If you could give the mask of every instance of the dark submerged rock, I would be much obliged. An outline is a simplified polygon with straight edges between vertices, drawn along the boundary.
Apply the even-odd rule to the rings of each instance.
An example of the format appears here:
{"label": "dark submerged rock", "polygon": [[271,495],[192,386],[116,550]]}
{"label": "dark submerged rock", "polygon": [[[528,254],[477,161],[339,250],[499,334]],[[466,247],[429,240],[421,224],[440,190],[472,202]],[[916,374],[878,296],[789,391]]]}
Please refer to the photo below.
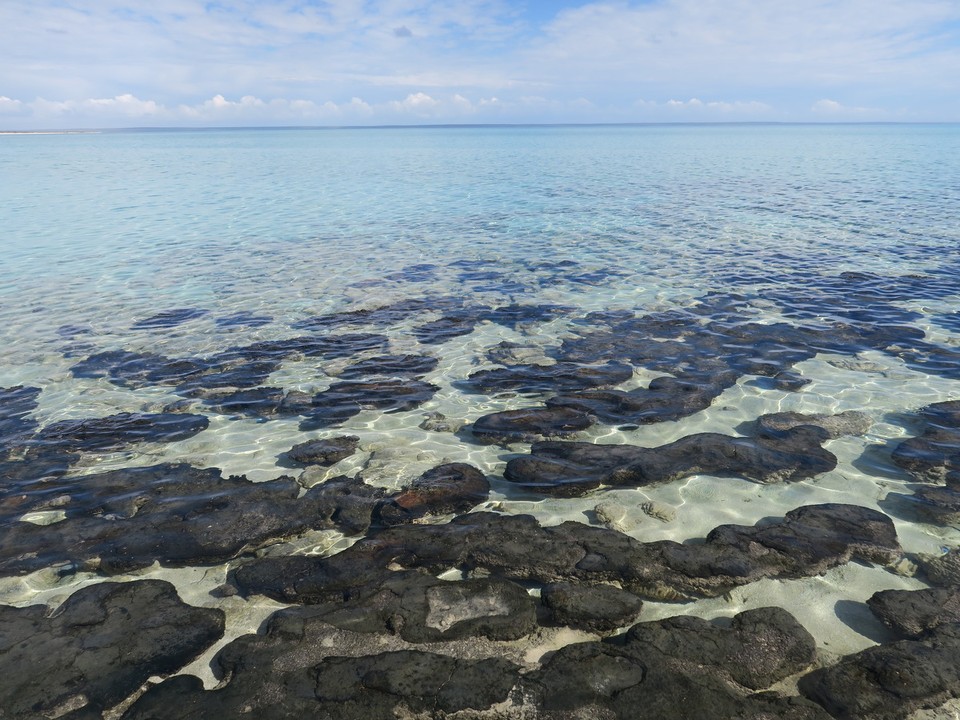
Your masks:
{"label": "dark submerged rock", "polygon": [[343,382],[335,383],[326,390],[315,395],[310,402],[309,408],[302,411],[307,417],[300,424],[300,430],[310,430],[334,425],[352,417],[365,409],[376,408],[386,412],[396,412],[414,409],[431,398],[439,388],[434,385],[417,380],[396,380],[391,379],[365,382]]}
{"label": "dark submerged rock", "polygon": [[642,608],[642,600],[635,595],[611,585],[581,585],[567,582],[546,584],[542,589],[541,597],[544,605],[550,610],[551,618],[557,624],[600,633],[613,631],[630,623],[638,616]]}
{"label": "dark submerged rock", "polygon": [[836,665],[813,671],[799,680],[799,689],[802,695],[820,704],[838,720],[857,720],[864,718],[883,720],[899,720],[922,708],[934,708],[953,698],[960,697],[960,625],[949,623],[936,628],[921,640],[905,640],[873,647],[844,658]]}
{"label": "dark submerged rock", "polygon": [[98,714],[124,700],[152,676],[172,673],[189,663],[223,634],[225,618],[222,610],[191,607],[182,602],[171,584],[158,580],[141,580],[123,583],[106,582],[77,590],[52,614],[41,604],[20,608],[0,605],[0,661],[5,671],[0,687],[0,706],[6,716],[18,718],[59,716],[65,708],[74,707]]}
{"label": "dark submerged rock", "polygon": [[736,437],[712,433],[694,434],[655,449],[636,446],[565,442],[538,442],[532,446],[530,455],[513,458],[507,464],[504,475],[507,480],[540,493],[559,496],[582,495],[603,485],[633,487],[670,482],[697,474],[734,475],[765,483],[801,480],[836,468],[836,458],[821,447],[826,432],[819,428],[803,424],[777,432],[776,436]]}
{"label": "dark submerged rock", "polygon": [[216,392],[204,396],[203,403],[212,410],[222,414],[247,416],[257,418],[266,418],[274,416],[280,412],[285,396],[282,388],[268,387],[256,387],[223,393]]}
{"label": "dark submerged rock", "polygon": [[877,592],[866,601],[873,613],[886,625],[903,637],[916,638],[946,623],[960,623],[960,586],[911,590],[887,590]]}
{"label": "dark submerged rock", "polygon": [[273,322],[273,317],[265,315],[259,315],[250,311],[241,311],[230,315],[219,317],[215,321],[218,327],[224,328],[237,327],[262,327]]}
{"label": "dark submerged rock", "polygon": [[297,444],[285,453],[285,457],[291,462],[301,466],[314,465],[330,466],[355,453],[359,445],[359,436],[340,436],[332,438],[312,440]]}
{"label": "dark submerged rock", "polygon": [[205,416],[185,413],[120,413],[108,417],[62,421],[45,426],[37,435],[37,441],[43,444],[55,446],[71,451],[112,451],[142,442],[172,442],[190,438],[208,427],[209,421]]}
{"label": "dark submerged rock", "polygon": [[514,391],[522,393],[532,393],[569,391],[617,385],[633,377],[633,370],[631,366],[621,363],[610,363],[600,366],[587,366],[570,363],[558,363],[554,365],[514,365],[509,367],[482,371],[471,374],[462,385],[470,391],[492,394],[508,391]]}
{"label": "dark submerged rock", "polygon": [[22,445],[34,432],[39,424],[29,416],[37,406],[37,400],[40,394],[40,389],[32,387],[17,386],[6,388],[0,388],[0,457],[12,447]]}
{"label": "dark submerged rock", "polygon": [[439,362],[437,358],[426,356],[409,354],[398,356],[388,355],[369,358],[354,364],[341,371],[337,376],[342,380],[358,380],[375,376],[396,378],[401,377],[411,377],[418,378],[431,372],[436,368]]}
{"label": "dark submerged rock", "polygon": [[171,328],[182,324],[190,320],[196,319],[205,316],[209,311],[204,309],[196,308],[178,308],[180,309],[167,310],[136,322],[132,327],[134,329],[148,329]]}
{"label": "dark submerged rock", "polygon": [[326,330],[347,325],[368,325],[387,326],[395,324],[411,316],[443,307],[454,307],[462,303],[458,299],[429,297],[402,300],[392,304],[370,309],[363,309],[338,312],[309,318],[292,324],[293,328],[314,331]]}
{"label": "dark submerged rock", "polygon": [[566,407],[593,414],[605,422],[644,424],[681,419],[707,408],[717,396],[736,382],[737,374],[722,371],[709,378],[691,378],[658,377],[651,381],[647,387],[629,391],[605,390],[589,390],[558,395],[546,401],[547,407]]}
{"label": "dark submerged rock", "polygon": [[948,401],[930,405],[920,410],[919,417],[923,422],[922,435],[901,442],[893,451],[892,456],[894,463],[905,470],[919,481],[943,483],[950,474],[960,472],[960,401]]}
{"label": "dark submerged rock", "polygon": [[474,437],[482,442],[506,444],[521,442],[533,442],[542,438],[565,437],[587,429],[595,424],[596,420],[588,414],[567,408],[525,408],[488,414],[479,418],[473,423],[471,430]]}
{"label": "dark submerged rock", "polygon": [[472,333],[476,325],[481,319],[475,312],[469,311],[451,313],[441,318],[424,324],[414,329],[413,334],[421,344],[439,344],[451,339]]}

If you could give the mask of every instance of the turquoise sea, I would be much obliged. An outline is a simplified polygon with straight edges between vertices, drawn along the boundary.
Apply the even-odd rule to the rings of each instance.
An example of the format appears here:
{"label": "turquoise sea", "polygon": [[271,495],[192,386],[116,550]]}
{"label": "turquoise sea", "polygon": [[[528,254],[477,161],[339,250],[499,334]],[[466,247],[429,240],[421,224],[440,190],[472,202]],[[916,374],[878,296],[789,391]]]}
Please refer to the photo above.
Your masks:
{"label": "turquoise sea", "polygon": [[[558,579],[630,589],[629,578],[526,574],[473,561],[420,568],[451,582],[497,575],[522,584],[538,608],[537,630],[505,640],[486,635],[463,657],[509,657],[523,677],[541,671],[556,649],[680,614],[715,620],[760,607],[783,607],[815,638],[818,668],[898,637],[865,604],[879,589],[921,590],[934,584],[923,563],[960,547],[960,411],[936,404],[960,400],[960,125],[691,125],[162,130],[0,136],[0,604],[56,608],[81,589],[114,581],[165,580],[187,604],[224,613],[223,635],[133,683],[182,672],[199,676],[208,694],[238,692],[217,667],[244,633],[266,633],[272,612],[320,601],[244,586],[233,577],[246,564],[287,557],[330,558],[385,531],[385,504],[404,508],[412,527],[447,524],[471,509],[511,517],[528,513],[547,529],[571,521],[645,542],[701,546],[714,527],[774,524],[800,506],[843,503],[885,515],[895,528],[899,549],[887,564],[863,555],[735,582],[715,594],[694,583],[647,592],[640,613],[612,629],[561,621],[544,606],[544,584]],[[530,479],[507,462],[536,456],[535,439],[659,449],[703,432],[780,444],[787,435],[763,436],[755,421],[774,412],[822,416],[850,412],[859,429],[790,444],[789,472],[762,453],[741,467],[741,450],[696,448],[617,463],[567,458]],[[88,677],[35,706],[36,717],[69,717],[76,709],[140,718],[129,688],[101,697],[81,689]],[[475,467],[490,488],[450,505],[412,483],[440,465]],[[363,522],[344,525],[345,507],[290,519],[326,482],[359,476],[373,496],[353,489]],[[474,422],[498,412],[559,407],[572,414],[550,433],[523,416],[508,436],[474,432]],[[299,443],[343,437],[357,438],[344,457],[296,463],[286,453]],[[279,513],[266,499],[247,506],[243,487],[291,477],[292,499]],[[238,477],[241,484],[181,478],[182,465]],[[476,717],[528,717],[507,705],[472,707]],[[936,442],[898,460],[898,445],[927,432]],[[331,634],[329,656],[366,654]],[[583,380],[585,369],[612,373],[608,382]],[[188,708],[202,690],[176,687]],[[383,647],[397,652],[421,647],[405,639]],[[6,702],[25,703],[30,691],[14,688]],[[146,551],[129,537],[153,532]],[[796,695],[796,676],[776,691]],[[204,530],[182,530],[200,514]],[[684,385],[658,391],[664,377]],[[445,633],[456,621],[434,618]]]}

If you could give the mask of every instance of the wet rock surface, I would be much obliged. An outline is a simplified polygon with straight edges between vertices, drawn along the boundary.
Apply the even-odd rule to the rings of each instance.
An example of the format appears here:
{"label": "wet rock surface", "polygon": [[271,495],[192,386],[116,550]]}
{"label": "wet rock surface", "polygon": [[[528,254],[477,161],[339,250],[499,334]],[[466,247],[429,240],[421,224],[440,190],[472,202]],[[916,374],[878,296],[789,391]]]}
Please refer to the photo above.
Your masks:
{"label": "wet rock surface", "polygon": [[459,516],[446,525],[406,525],[385,530],[361,540],[339,554],[325,558],[268,558],[240,566],[235,573],[236,584],[244,593],[261,593],[285,602],[313,603],[361,591],[366,584],[382,582],[392,567],[418,568],[437,573],[453,568],[483,571],[512,580],[540,582],[616,583],[637,596],[659,600],[681,600],[697,597],[715,597],[761,578],[791,578],[815,575],[854,558],[888,565],[901,555],[892,521],[880,512],[856,506],[829,504],[797,508],[778,521],[751,526],[719,525],[699,544],[682,544],[670,541],[643,543],[616,531],[569,522],[543,528],[530,516],[504,516],[480,512]]}
{"label": "wet rock surface", "polygon": [[917,557],[918,565],[924,576],[932,585],[940,587],[960,586],[960,548],[955,548],[941,555],[934,556],[922,554]]}
{"label": "wet rock surface", "polygon": [[82,588],[71,595],[52,613],[42,604],[19,608],[0,605],[0,662],[3,668],[3,680],[0,684],[0,706],[5,717],[16,718],[58,717],[71,708],[96,715],[124,700],[151,676],[171,674],[188,663],[223,635],[225,618],[221,610],[192,607],[182,602],[171,584],[157,580],[141,580],[122,583],[107,582]]}
{"label": "wet rock surface", "polygon": [[481,442],[503,444],[533,442],[544,438],[561,437],[572,435],[587,429],[596,423],[596,419],[585,413],[567,408],[525,408],[489,414],[478,418],[471,427],[472,436]]}
{"label": "wet rock surface", "polygon": [[317,465],[330,466],[354,454],[359,446],[359,436],[340,436],[331,438],[312,440],[297,444],[284,454],[286,460],[300,466]]}
{"label": "wet rock surface", "polygon": [[[750,694],[749,688],[767,686],[810,665],[815,655],[812,637],[787,613],[781,610],[766,608],[736,615],[729,630],[696,618],[678,617],[633,626],[623,640],[575,644],[561,648],[526,678],[545,718],[584,717],[639,718],[779,718],[822,720],[831,717],[818,707],[799,698],[784,698],[769,694]],[[741,668],[730,665],[744,659],[747,664]]]}
{"label": "wet rock surface", "polygon": [[503,474],[507,480],[539,493],[560,496],[580,496],[601,486],[637,487],[674,481],[697,474],[734,475],[765,483],[801,480],[836,468],[836,458],[821,445],[831,434],[861,429],[865,421],[857,417],[825,416],[805,416],[791,413],[791,417],[763,416],[756,424],[757,436],[739,437],[710,433],[690,435],[664,446],[649,448],[628,445],[563,442],[538,442],[532,446],[530,455],[510,459]]}
{"label": "wet rock surface", "polygon": [[278,670],[266,677],[249,666],[237,667],[229,685],[223,690],[205,692],[199,682],[188,676],[169,680],[144,694],[124,716],[124,720],[174,720],[190,718],[236,717],[247,712],[268,720],[307,717],[329,720],[367,720],[396,717],[400,714],[423,713],[436,717],[444,717],[462,710],[483,710],[506,700],[517,680],[515,664],[496,658],[469,660],[416,650],[401,650],[371,656],[351,657],[327,656],[312,666]]}
{"label": "wet rock surface", "polygon": [[938,627],[919,640],[907,640],[875,646],[844,658],[836,665],[814,671],[799,680],[799,689],[804,696],[820,704],[832,715],[840,720],[875,718],[879,720],[898,720],[919,709],[937,707],[952,698],[960,697],[960,625],[950,623]]}
{"label": "wet rock surface", "polygon": [[203,470],[180,464],[168,464],[67,478],[37,487],[18,508],[18,512],[56,509],[65,513],[66,518],[49,526],[20,521],[0,525],[0,575],[22,574],[50,566],[66,564],[72,569],[88,569],[110,574],[146,567],[156,561],[171,565],[199,564],[225,561],[245,550],[314,529],[335,526],[331,517],[337,510],[332,498],[319,486],[298,499],[300,486],[289,477],[255,484],[236,476],[224,478],[216,468]]}
{"label": "wet rock surface", "polygon": [[812,427],[821,429],[827,439],[834,439],[845,436],[861,436],[868,432],[873,423],[872,419],[865,413],[856,411],[846,411],[835,415],[815,414],[811,415],[795,412],[787,412],[767,414],[758,418],[752,430],[756,435],[767,437],[780,437],[799,427]]}
{"label": "wet rock surface", "polygon": [[756,690],[766,688],[782,679],[807,669],[816,659],[815,639],[787,611],[776,607],[766,607],[739,613],[727,628],[692,616],[678,616],[659,621],[636,624],[628,631],[626,644],[631,653],[639,657],[649,656],[651,650],[694,667],[706,667],[744,687]]}
{"label": "wet rock surface", "polygon": [[542,589],[541,596],[543,603],[550,611],[551,620],[557,624],[595,632],[608,632],[624,626],[636,619],[642,608],[642,600],[635,595],[611,585],[580,585],[568,582],[547,584]]}
{"label": "wet rock surface", "polygon": [[947,623],[960,623],[960,586],[938,588],[929,588],[921,590],[886,590],[875,593],[867,602],[872,612],[886,625],[905,638],[918,638],[927,632]]}
{"label": "wet rock surface", "polygon": [[378,508],[378,520],[385,525],[396,525],[414,521],[428,514],[435,515],[467,512],[489,497],[490,485],[485,475],[473,466],[463,463],[448,463],[429,470],[411,483],[407,489],[393,495]]}
{"label": "wet rock surface", "polygon": [[[8,523],[0,524],[0,575],[15,575],[57,565],[112,574],[148,566],[155,561],[174,566],[225,561],[247,551],[313,530],[335,528],[349,535],[366,532],[372,523],[400,524],[431,515],[467,510],[486,499],[490,488],[483,474],[467,464],[445,464],[430,470],[404,490],[387,496],[383,490],[366,484],[361,478],[336,477],[313,487],[300,496],[301,487],[290,477],[252,484],[244,476],[223,477],[218,468],[200,469],[182,464],[164,464],[64,478],[21,489],[21,494],[0,496],[0,508],[9,510]],[[59,510],[66,518],[49,526],[16,520],[26,512]]]}

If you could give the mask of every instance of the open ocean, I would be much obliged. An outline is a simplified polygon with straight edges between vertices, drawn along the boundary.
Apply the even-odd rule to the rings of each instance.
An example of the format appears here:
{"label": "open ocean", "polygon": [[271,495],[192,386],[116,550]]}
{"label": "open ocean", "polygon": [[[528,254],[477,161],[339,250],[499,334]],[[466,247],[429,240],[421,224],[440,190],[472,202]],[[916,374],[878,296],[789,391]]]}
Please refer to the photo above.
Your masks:
{"label": "open ocean", "polygon": [[[24,666],[50,686],[14,681],[0,693],[0,717],[232,717],[246,708],[255,717],[392,717],[397,706],[424,717],[645,717],[699,717],[696,702],[716,708],[716,717],[757,717],[758,691],[799,692],[819,705],[773,709],[771,718],[889,717],[867,705],[852,711],[823,674],[872,647],[919,641],[865,603],[877,591],[945,587],[958,605],[960,535],[960,125],[699,125],[187,130],[0,135],[0,584],[1,622],[35,603],[60,609],[0,650],[0,676]],[[769,606],[785,609],[813,638],[815,655],[760,663],[786,669],[757,681],[730,674],[740,655],[718,658],[717,691],[668,711],[644,695],[608,647],[641,664],[625,629],[679,615],[712,621]],[[112,598],[105,582],[124,581],[129,623],[109,632],[143,637],[130,673],[47,667],[43,658],[84,642],[75,623],[55,621],[93,587]],[[478,672],[488,695],[423,688],[423,674],[468,678]],[[804,631],[764,617],[781,634],[767,645],[803,645]],[[132,703],[144,682],[183,672],[201,679],[162,682]],[[591,673],[599,678],[578,696],[562,679]],[[960,691],[947,690],[901,710],[940,705]],[[955,718],[960,704],[916,714],[916,718]],[[164,623],[184,631],[173,656]],[[684,687],[682,666],[661,687]],[[317,691],[308,699],[301,689],[308,671]]]}

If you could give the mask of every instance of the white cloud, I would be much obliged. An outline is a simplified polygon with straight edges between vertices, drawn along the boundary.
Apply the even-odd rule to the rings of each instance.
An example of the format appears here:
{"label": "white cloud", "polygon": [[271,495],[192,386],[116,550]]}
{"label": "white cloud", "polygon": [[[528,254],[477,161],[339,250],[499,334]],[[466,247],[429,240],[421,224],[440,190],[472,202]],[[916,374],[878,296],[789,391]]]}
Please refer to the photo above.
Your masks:
{"label": "white cloud", "polygon": [[18,113],[23,109],[23,102],[4,96],[0,96],[0,113],[5,114],[9,114]]}
{"label": "white cloud", "polygon": [[845,105],[837,101],[830,99],[820,99],[812,105],[811,111],[820,115],[829,115],[839,117],[874,115],[881,114],[880,110],[872,108]]}
{"label": "white cloud", "polygon": [[53,101],[40,98],[26,104],[35,116],[41,117],[60,116],[94,117],[112,116],[126,118],[139,118],[163,115],[166,110],[153,100],[142,100],[130,94],[123,94],[110,98],[94,98],[78,100]]}

